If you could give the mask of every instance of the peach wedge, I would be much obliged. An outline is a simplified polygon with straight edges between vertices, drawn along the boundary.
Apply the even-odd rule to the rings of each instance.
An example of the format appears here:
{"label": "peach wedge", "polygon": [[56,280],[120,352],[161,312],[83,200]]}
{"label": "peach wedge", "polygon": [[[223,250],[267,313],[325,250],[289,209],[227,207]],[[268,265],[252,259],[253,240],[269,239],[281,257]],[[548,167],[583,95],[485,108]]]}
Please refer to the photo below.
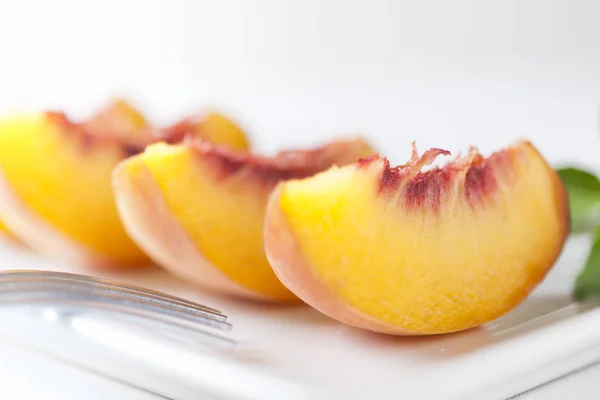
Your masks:
{"label": "peach wedge", "polygon": [[354,162],[373,152],[363,140],[358,139],[334,142],[321,148],[310,151],[283,152],[272,158],[237,152],[196,140],[177,145],[159,143],[149,146],[144,153],[122,163],[113,174],[113,187],[122,221],[130,235],[158,264],[189,281],[208,289],[233,296],[270,301],[299,301],[277,279],[265,258],[262,234],[265,209],[270,192],[280,180],[310,176],[335,164],[342,165]]}
{"label": "peach wedge", "polygon": [[0,236],[6,235],[10,235],[10,231],[9,233],[8,229],[2,221],[0,221]]}
{"label": "peach wedge", "polygon": [[556,174],[531,143],[522,142],[484,158],[473,147],[467,157],[455,159],[445,166],[420,170],[448,151],[437,149],[429,150],[419,157],[414,146],[412,159],[406,164],[391,169],[387,159],[375,155],[343,168],[334,167],[313,177],[280,183],[271,196],[267,207],[264,238],[267,257],[280,281],[291,291],[311,306],[337,320],[356,327],[388,334],[407,335],[448,333],[477,326],[499,317],[520,303],[544,277],[561,252],[569,229],[568,208],[564,187]]}
{"label": "peach wedge", "polygon": [[[110,183],[112,171],[119,162],[131,155],[143,151],[145,144],[163,137],[170,131],[151,128],[137,111],[124,103],[116,103],[93,118],[83,123],[73,123],[60,113],[42,113],[37,115],[17,116],[0,121],[0,218],[12,233],[31,248],[45,254],[80,264],[111,267],[142,265],[150,265],[150,260],[127,235],[120,221]],[[195,134],[179,130],[177,135]]]}
{"label": "peach wedge", "polygon": [[86,134],[93,137],[104,138],[111,138],[125,146],[135,149],[142,149],[153,141],[157,130],[153,128],[141,112],[130,103],[122,99],[118,99],[111,102],[90,119],[83,123]]}
{"label": "peach wedge", "polygon": [[188,135],[208,141],[212,143],[224,145],[235,149],[248,150],[250,146],[245,134],[235,123],[225,116],[217,112],[211,111],[186,118],[171,126],[161,129],[154,128],[146,119],[131,103],[119,99],[112,102],[83,125],[90,136],[106,138],[113,138],[131,149],[142,149],[153,142],[164,141],[171,143],[179,143]]}
{"label": "peach wedge", "polygon": [[[94,135],[107,137],[116,135],[118,131],[122,137],[128,136],[135,137],[137,141],[138,132],[143,135],[146,141],[150,134],[149,127],[143,115],[128,102],[119,99],[110,103],[86,123],[86,130],[89,135]],[[0,236],[7,236],[12,239],[16,238],[10,232],[4,223],[0,219]],[[13,124],[6,123],[3,130],[9,129],[9,126],[16,127],[18,124],[16,118]],[[55,114],[55,121],[63,117],[58,114]],[[26,118],[22,121],[26,123]]]}

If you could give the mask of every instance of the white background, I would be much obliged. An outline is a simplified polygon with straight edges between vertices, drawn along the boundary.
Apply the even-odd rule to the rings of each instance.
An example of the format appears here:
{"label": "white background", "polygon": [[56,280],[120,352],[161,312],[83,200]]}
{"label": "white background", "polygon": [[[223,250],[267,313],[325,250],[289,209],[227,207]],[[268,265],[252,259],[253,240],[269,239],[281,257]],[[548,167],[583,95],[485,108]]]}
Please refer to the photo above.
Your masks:
{"label": "white background", "polygon": [[0,1],[0,112],[43,108],[61,108],[83,116],[112,96],[121,95],[135,99],[156,121],[165,122],[210,105],[231,111],[252,134],[254,141],[265,151],[322,141],[336,134],[354,132],[366,134],[398,164],[409,156],[409,141],[419,139],[422,148],[435,146],[460,151],[473,144],[488,152],[521,137],[531,139],[552,162],[575,161],[596,162],[599,152],[600,72],[600,2],[593,0],[423,0],[244,0],[35,1]]}
{"label": "white background", "polygon": [[[421,148],[442,147],[457,152],[473,144],[488,152],[523,137],[532,140],[554,164],[573,162],[600,168],[600,1],[590,0],[420,0],[221,0],[161,1],[157,0],[49,1],[0,0],[0,113],[51,108],[65,109],[77,116],[86,115],[115,95],[133,99],[157,122],[164,123],[211,105],[230,112],[247,128],[258,148],[268,153],[283,147],[307,146],[344,133],[363,133],[398,164],[409,155],[409,141],[418,140]],[[2,342],[0,372],[5,390],[18,390],[18,398],[51,398],[51,391],[64,388],[55,398],[81,398],[95,392],[100,398],[145,398],[79,372],[44,361]],[[576,387],[585,392],[586,387],[580,383],[563,390],[550,385],[543,398],[563,398]],[[71,385],[85,380],[85,386]]]}

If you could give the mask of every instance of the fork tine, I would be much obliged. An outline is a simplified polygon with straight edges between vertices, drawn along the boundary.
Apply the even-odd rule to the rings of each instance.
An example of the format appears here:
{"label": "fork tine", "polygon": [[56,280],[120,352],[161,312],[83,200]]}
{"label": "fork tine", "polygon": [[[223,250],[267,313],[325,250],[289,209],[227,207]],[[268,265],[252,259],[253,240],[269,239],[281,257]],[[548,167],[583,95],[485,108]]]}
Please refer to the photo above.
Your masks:
{"label": "fork tine", "polygon": [[121,282],[117,282],[113,280],[85,275],[70,273],[50,271],[9,270],[0,272],[0,280],[20,278],[37,280],[44,279],[58,281],[58,280],[68,282],[70,281],[85,284],[92,284],[95,286],[102,286],[108,288],[112,288],[141,295],[147,298],[154,298],[162,300],[166,299],[175,304],[179,304],[194,309],[209,311],[216,314],[223,315],[219,310],[178,297],[161,292]]}
{"label": "fork tine", "polygon": [[35,283],[11,282],[4,281],[0,285],[1,290],[0,297],[0,303],[9,303],[20,302],[24,303],[43,302],[76,302],[80,304],[95,305],[95,308],[101,308],[105,305],[110,305],[114,307],[119,307],[125,311],[130,310],[146,315],[151,314],[160,316],[164,319],[174,319],[185,320],[194,324],[200,324],[229,332],[231,325],[220,315],[215,315],[209,312],[191,312],[187,310],[173,307],[168,304],[155,302],[150,303],[141,298],[127,298],[119,294],[105,292],[96,289],[91,291],[86,288],[66,289],[59,285],[53,286],[46,283]]}
{"label": "fork tine", "polygon": [[9,275],[5,276],[0,272],[0,282],[6,282],[14,285],[18,283],[23,287],[19,290],[25,290],[28,285],[35,285],[39,288],[49,288],[52,286],[62,288],[63,290],[80,290],[84,287],[89,291],[95,291],[105,295],[109,293],[116,294],[127,299],[145,302],[160,307],[171,307],[183,312],[187,312],[204,318],[208,317],[226,322],[227,317],[220,312],[204,306],[158,292],[150,291],[130,285],[116,283],[112,281],[100,281],[87,279],[87,276],[78,276],[75,278],[68,274],[67,276],[59,275],[55,276],[51,273],[39,274],[33,273]]}
{"label": "fork tine", "polygon": [[69,299],[75,301],[96,304],[109,303],[114,306],[127,307],[152,313],[164,314],[166,318],[173,317],[183,319],[193,323],[198,323],[218,329],[227,331],[231,329],[231,325],[226,322],[227,317],[218,311],[187,300],[127,284],[118,283],[114,281],[75,274],[41,271],[9,271],[0,273],[0,283],[3,287],[0,296],[5,298],[2,302],[14,301],[15,297],[31,301],[41,301],[48,300],[59,301]]}

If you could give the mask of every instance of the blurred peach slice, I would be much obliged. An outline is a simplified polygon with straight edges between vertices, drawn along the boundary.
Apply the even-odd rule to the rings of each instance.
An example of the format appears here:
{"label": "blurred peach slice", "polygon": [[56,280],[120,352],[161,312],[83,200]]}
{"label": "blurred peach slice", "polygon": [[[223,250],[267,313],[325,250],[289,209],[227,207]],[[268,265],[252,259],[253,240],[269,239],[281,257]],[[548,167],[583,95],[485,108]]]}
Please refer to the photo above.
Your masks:
{"label": "blurred peach slice", "polygon": [[336,141],[315,150],[283,152],[271,158],[242,153],[196,140],[177,145],[159,143],[149,146],[144,153],[126,160],[114,171],[113,186],[119,211],[126,229],[134,240],[160,265],[180,276],[205,288],[239,297],[272,301],[295,302],[299,300],[279,282],[268,263],[264,253],[262,233],[266,203],[271,191],[280,180],[309,176],[335,165],[346,165],[374,152],[362,139]]}
{"label": "blurred peach slice", "polygon": [[243,132],[232,120],[217,112],[211,111],[189,117],[179,122],[164,130],[156,137],[154,141],[161,140],[172,144],[181,142],[185,137],[190,136],[195,138],[204,140],[217,145],[223,145],[230,148],[242,150],[248,150],[250,147],[247,137]]}
{"label": "blurred peach slice", "polygon": [[83,125],[90,136],[105,138],[111,137],[134,151],[131,152],[139,152],[152,143],[163,141],[170,143],[180,143],[185,137],[190,136],[228,147],[241,150],[248,150],[250,146],[248,139],[244,133],[231,119],[216,111],[209,111],[190,116],[170,126],[160,129],[153,126],[134,105],[121,99],[117,99],[109,104]]}
{"label": "blurred peach slice", "polygon": [[85,130],[87,135],[97,138],[106,139],[110,138],[131,149],[142,149],[149,144],[155,141],[155,129],[138,109],[130,102],[120,99],[116,99],[109,103],[89,119],[82,124]]}
{"label": "blurred peach slice", "polygon": [[[120,161],[143,150],[147,144],[165,137],[170,131],[151,128],[137,110],[125,103],[116,102],[89,120],[78,124],[70,121],[64,114],[51,112],[28,116],[18,116],[0,121],[0,218],[12,233],[33,249],[54,257],[88,265],[119,267],[151,264],[150,260],[126,234],[118,215],[110,183],[111,172]],[[189,129],[178,133],[182,138],[196,133]],[[200,126],[205,122],[198,120]]]}
{"label": "blurred peach slice", "polygon": [[0,236],[12,236],[12,235],[4,223],[0,220]]}
{"label": "blurred peach slice", "polygon": [[[129,144],[136,148],[142,149],[152,141],[152,130],[141,112],[130,103],[122,99],[117,99],[109,103],[89,120],[83,123],[85,131],[87,135],[106,139],[111,138],[121,142],[125,145]],[[4,223],[0,220],[0,235],[7,235],[12,239],[17,239],[10,232]],[[58,116],[60,113],[54,113]]]}
{"label": "blurred peach slice", "polygon": [[129,265],[149,262],[145,256],[127,236],[120,223],[110,188],[110,174],[115,165],[128,155],[119,142],[91,137],[61,114],[46,113],[41,115],[14,118],[0,123],[0,217],[14,234],[33,249],[63,259],[79,263],[97,265]]}
{"label": "blurred peach slice", "polygon": [[569,230],[568,206],[563,185],[557,175],[531,143],[522,142],[484,158],[473,148],[465,158],[458,158],[441,168],[422,170],[438,156],[448,154],[446,150],[432,149],[419,156],[414,148],[412,158],[407,164],[391,168],[387,159],[376,155],[342,168],[335,167],[310,178],[281,182],[273,192],[267,207],[264,238],[266,254],[277,276],[285,286],[308,304],[337,320],[361,328],[389,334],[408,335],[448,333],[477,326],[499,317],[520,303],[544,277],[561,252]]}

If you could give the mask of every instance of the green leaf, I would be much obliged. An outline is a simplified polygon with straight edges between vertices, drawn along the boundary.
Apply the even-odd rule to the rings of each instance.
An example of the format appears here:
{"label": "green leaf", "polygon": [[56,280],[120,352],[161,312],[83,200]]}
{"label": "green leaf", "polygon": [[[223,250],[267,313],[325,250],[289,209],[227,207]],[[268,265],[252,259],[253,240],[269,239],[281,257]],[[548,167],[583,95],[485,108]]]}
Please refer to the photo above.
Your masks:
{"label": "green leaf", "polygon": [[579,169],[571,167],[563,168],[557,169],[558,174],[566,185],[571,186],[575,186],[580,188],[598,192],[600,189],[600,179],[592,173]]}
{"label": "green leaf", "polygon": [[598,228],[596,234],[594,242],[583,269],[578,276],[576,280],[574,294],[575,298],[579,300],[583,300],[587,298],[600,296],[600,228]]}
{"label": "green leaf", "polygon": [[557,172],[564,184],[568,194],[571,219],[571,231],[574,233],[589,232],[596,228],[600,223],[600,179],[592,173],[575,168],[570,167],[566,168],[558,169]]}

